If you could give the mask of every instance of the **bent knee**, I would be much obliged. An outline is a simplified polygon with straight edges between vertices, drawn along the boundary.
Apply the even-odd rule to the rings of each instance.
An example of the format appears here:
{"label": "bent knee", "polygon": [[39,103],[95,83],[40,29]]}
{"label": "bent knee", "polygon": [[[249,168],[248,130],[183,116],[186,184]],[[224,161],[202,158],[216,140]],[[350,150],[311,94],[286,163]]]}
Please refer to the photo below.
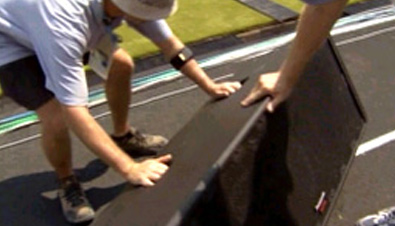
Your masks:
{"label": "bent knee", "polygon": [[43,130],[44,130],[47,132],[53,133],[54,134],[63,133],[68,130],[67,124],[66,124],[62,114],[58,114],[58,115],[48,118],[45,119],[41,121]]}
{"label": "bent knee", "polygon": [[113,61],[110,70],[109,76],[131,76],[133,72],[135,67],[132,59],[130,55],[124,50],[120,48],[121,49],[116,50],[113,55]]}
{"label": "bent knee", "polygon": [[36,112],[40,120],[40,122],[44,130],[49,130],[54,132],[67,130],[67,125],[65,121],[63,116],[62,111],[60,104],[57,100],[53,98],[48,102],[38,109],[37,108]]}

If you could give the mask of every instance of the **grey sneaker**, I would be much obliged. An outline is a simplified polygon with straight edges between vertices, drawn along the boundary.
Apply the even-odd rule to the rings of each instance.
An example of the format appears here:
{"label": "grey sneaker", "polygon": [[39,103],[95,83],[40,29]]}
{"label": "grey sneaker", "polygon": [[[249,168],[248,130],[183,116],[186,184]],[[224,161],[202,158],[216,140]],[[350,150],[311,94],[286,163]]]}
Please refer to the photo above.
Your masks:
{"label": "grey sneaker", "polygon": [[111,136],[115,143],[132,157],[135,158],[145,156],[157,155],[159,150],[163,148],[168,142],[168,140],[162,136],[145,134],[141,133],[137,130],[132,127],[129,132],[125,136],[119,137]]}
{"label": "grey sneaker", "polygon": [[387,208],[379,211],[378,214],[369,215],[359,220],[356,224],[356,226],[395,226],[395,206],[393,207]]}
{"label": "grey sneaker", "polygon": [[90,221],[94,219],[95,213],[88,200],[87,199],[85,194],[79,183],[74,175],[69,177],[65,178],[60,181],[60,187],[58,191],[58,196],[59,196],[63,213],[67,221],[71,223],[80,223]]}

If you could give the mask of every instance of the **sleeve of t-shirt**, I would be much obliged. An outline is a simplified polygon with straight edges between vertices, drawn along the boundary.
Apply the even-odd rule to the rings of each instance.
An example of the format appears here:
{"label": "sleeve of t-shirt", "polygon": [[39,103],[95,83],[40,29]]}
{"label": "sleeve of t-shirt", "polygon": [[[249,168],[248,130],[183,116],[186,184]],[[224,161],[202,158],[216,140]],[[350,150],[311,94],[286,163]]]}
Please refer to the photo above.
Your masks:
{"label": "sleeve of t-shirt", "polygon": [[159,19],[161,20],[148,21],[136,24],[131,21],[126,21],[128,25],[134,28],[138,31],[143,35],[148,38],[152,41],[157,43],[169,39],[172,35],[173,34],[171,29],[168,25],[166,21],[163,19]]}
{"label": "sleeve of t-shirt", "polygon": [[85,73],[83,67],[82,58],[87,42],[86,35],[81,28],[72,27],[59,29],[58,27],[42,26],[38,34],[32,34],[32,39],[34,50],[38,58],[46,76],[46,88],[54,93],[58,101],[65,105],[74,106],[86,106],[88,103],[88,90]]}
{"label": "sleeve of t-shirt", "polygon": [[331,2],[336,0],[302,0],[304,3],[312,5],[317,5],[326,3]]}

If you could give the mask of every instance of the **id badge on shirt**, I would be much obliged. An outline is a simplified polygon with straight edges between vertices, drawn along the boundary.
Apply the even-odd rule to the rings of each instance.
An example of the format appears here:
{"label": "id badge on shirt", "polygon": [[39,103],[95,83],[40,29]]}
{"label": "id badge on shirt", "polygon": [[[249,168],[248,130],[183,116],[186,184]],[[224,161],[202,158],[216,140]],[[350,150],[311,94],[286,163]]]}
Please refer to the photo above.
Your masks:
{"label": "id badge on shirt", "polygon": [[90,51],[90,55],[88,63],[92,70],[105,80],[107,79],[109,71],[111,66],[113,53],[116,48],[116,41],[114,41],[113,34],[107,32],[99,42],[95,49]]}

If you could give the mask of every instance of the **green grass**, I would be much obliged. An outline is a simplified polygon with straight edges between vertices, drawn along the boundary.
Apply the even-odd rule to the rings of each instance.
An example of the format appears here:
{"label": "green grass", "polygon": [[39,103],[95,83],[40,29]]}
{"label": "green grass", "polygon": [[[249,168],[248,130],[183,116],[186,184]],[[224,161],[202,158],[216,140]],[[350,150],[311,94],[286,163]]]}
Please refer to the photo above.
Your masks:
{"label": "green grass", "polygon": [[[179,11],[167,20],[173,31],[178,37],[186,43],[197,41],[210,37],[224,35],[237,32],[268,23],[274,21],[270,18],[262,15],[251,9],[244,6],[236,1],[228,0],[186,0],[184,1],[179,1]],[[123,38],[124,42],[120,46],[124,48],[134,57],[139,57],[157,52],[157,48],[145,38],[126,26],[123,26],[116,30]]]}

